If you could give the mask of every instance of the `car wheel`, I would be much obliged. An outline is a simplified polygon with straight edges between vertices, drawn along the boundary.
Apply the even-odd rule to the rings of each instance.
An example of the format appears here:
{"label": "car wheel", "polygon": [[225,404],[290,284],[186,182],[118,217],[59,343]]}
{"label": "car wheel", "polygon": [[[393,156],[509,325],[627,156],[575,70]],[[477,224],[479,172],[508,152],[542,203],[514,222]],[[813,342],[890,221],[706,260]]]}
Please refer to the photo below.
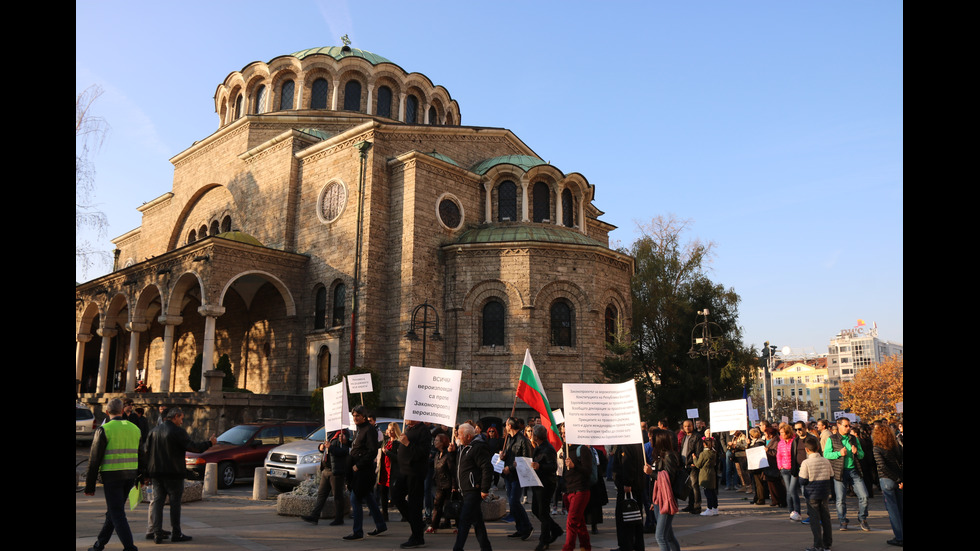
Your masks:
{"label": "car wheel", "polygon": [[275,482],[272,482],[272,485],[275,490],[281,493],[287,493],[292,491],[293,487],[289,485],[284,484]]}
{"label": "car wheel", "polygon": [[224,489],[231,487],[235,481],[236,473],[235,465],[230,462],[223,462],[218,465],[218,487]]}

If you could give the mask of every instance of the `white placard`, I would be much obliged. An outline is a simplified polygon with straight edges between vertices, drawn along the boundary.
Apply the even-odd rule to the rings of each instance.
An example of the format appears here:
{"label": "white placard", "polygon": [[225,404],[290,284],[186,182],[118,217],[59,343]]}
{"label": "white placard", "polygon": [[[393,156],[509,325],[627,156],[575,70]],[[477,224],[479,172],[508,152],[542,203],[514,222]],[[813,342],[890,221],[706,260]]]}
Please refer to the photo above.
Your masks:
{"label": "white placard", "polygon": [[784,415],[785,416],[781,416],[781,423],[787,423],[789,422],[789,418],[788,417]]}
{"label": "white placard", "polygon": [[371,373],[359,374],[349,375],[346,377],[350,394],[369,392],[373,391]]}
{"label": "white placard", "polygon": [[[735,430],[746,432],[747,428],[746,413],[747,403],[745,399],[732,400],[715,402],[709,403],[709,424],[712,432],[723,432]],[[751,413],[756,412],[753,409]]]}
{"label": "white placard", "polygon": [[462,371],[411,366],[409,375],[404,414],[403,419],[408,420],[414,420],[439,424],[447,426],[455,426]]}
{"label": "white placard", "polygon": [[505,466],[504,462],[500,459],[499,452],[493,455],[491,459],[491,463],[495,472],[499,474],[502,474],[503,469]]}
{"label": "white placard", "polygon": [[350,421],[350,411],[346,389],[346,385],[342,382],[323,388],[324,411],[325,421],[325,431],[328,432],[339,430],[351,426]]}
{"label": "white placard", "polygon": [[554,417],[555,421],[555,423],[559,425],[565,422],[565,421],[564,417],[560,408],[559,409],[553,410],[552,413]]}
{"label": "white placard", "polygon": [[836,420],[843,416],[845,416],[845,413],[841,411],[837,411],[833,412],[833,418]]}
{"label": "white placard", "polygon": [[904,409],[904,403],[905,402],[901,401],[895,404],[896,409],[896,413],[903,413]]}
{"label": "white placard", "polygon": [[793,412],[793,421],[794,423],[799,421],[806,422],[809,420],[809,414],[807,411],[795,410]]}
{"label": "white placard", "polygon": [[563,398],[566,428],[566,442],[575,444],[598,445],[609,445],[643,443],[638,404],[634,380],[618,384],[563,384]]}
{"label": "white placard", "polygon": [[514,465],[515,465],[519,481],[521,487],[543,486],[535,471],[531,466],[532,459],[529,457],[516,457]]}
{"label": "white placard", "polygon": [[765,446],[754,446],[746,449],[747,466],[748,470],[753,470],[768,467],[769,463],[767,458]]}
{"label": "white placard", "polygon": [[692,408],[694,409],[688,409],[686,410],[686,414],[687,418],[691,419],[695,419],[699,418],[699,412],[697,408]]}
{"label": "white placard", "polygon": [[760,419],[758,410],[754,408],[750,408],[748,414],[749,412],[749,419],[750,421],[753,425],[758,423],[759,419]]}

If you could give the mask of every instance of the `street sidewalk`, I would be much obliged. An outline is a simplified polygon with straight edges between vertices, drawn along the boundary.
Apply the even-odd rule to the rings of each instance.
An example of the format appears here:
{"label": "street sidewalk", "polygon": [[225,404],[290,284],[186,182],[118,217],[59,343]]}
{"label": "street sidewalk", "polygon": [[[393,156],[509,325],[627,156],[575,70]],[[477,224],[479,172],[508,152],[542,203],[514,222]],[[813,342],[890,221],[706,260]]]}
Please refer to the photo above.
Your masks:
{"label": "street sidewalk", "polygon": [[[407,523],[399,522],[397,512],[392,512],[388,531],[381,536],[350,542],[341,539],[352,530],[349,517],[345,526],[328,526],[330,519],[313,526],[297,518],[276,515],[275,490],[269,489],[270,499],[259,501],[250,500],[252,483],[248,481],[201,501],[185,503],[182,510],[182,529],[194,540],[181,543],[167,542],[158,547],[153,541],[144,539],[148,505],[143,503],[127,514],[138,545],[142,549],[170,547],[184,551],[296,551],[341,549],[363,551],[398,550],[400,544],[408,539],[409,531]],[[697,551],[737,549],[767,551],[804,550],[812,541],[809,527],[790,520],[785,509],[748,504],[749,496],[743,493],[721,490],[719,494],[719,515],[711,518],[679,512],[672,525],[684,551]],[[898,549],[884,543],[893,537],[880,491],[870,501],[870,532],[861,531],[856,520],[857,502],[852,496],[847,501],[851,529],[845,532],[837,531],[836,513],[831,503],[831,517],[834,524],[834,551],[882,551]],[[80,491],[76,492],[76,549],[86,549],[93,544],[104,519],[105,503],[99,485],[95,496],[86,496]],[[528,541],[506,538],[514,529],[513,524],[499,521],[486,523],[495,551],[532,551],[537,543],[537,521],[530,515],[536,531]],[[604,522],[599,525],[599,533],[592,536],[592,549],[603,551],[617,548],[614,516],[615,490],[610,481],[606,483],[611,500],[604,510]],[[455,538],[450,529],[427,535],[425,548],[451,550]],[[647,549],[658,550],[654,534],[648,534],[645,539]],[[122,549],[115,535],[107,547],[110,551]],[[472,532],[467,541],[470,550],[479,549]],[[365,531],[374,528],[369,515],[365,512]],[[551,545],[551,551],[560,549],[563,538]],[[555,515],[556,521],[564,527],[565,516]],[[168,512],[164,510],[164,526],[168,528]]]}

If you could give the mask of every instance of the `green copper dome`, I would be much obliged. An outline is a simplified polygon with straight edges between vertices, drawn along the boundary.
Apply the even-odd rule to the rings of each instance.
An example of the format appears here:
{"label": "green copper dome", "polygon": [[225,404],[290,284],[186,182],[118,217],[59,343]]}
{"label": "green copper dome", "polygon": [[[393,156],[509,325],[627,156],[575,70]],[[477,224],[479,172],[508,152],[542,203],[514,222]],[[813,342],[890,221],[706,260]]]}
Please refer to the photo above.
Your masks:
{"label": "green copper dome", "polygon": [[299,59],[303,59],[308,56],[319,54],[328,55],[334,58],[338,61],[346,57],[360,57],[375,65],[383,63],[393,63],[388,59],[374,53],[354,48],[348,48],[345,52],[343,47],[331,46],[333,47],[324,47],[312,48],[296,52],[290,55]]}
{"label": "green copper dome", "polygon": [[514,242],[526,241],[569,244],[606,247],[599,242],[573,229],[555,225],[525,224],[506,224],[502,225],[492,225],[468,230],[462,233],[453,244],[468,244]]}
{"label": "green copper dome", "polygon": [[233,241],[259,246],[264,246],[254,237],[245,233],[237,231],[231,231],[222,233],[216,235],[216,237]]}
{"label": "green copper dome", "polygon": [[537,157],[522,155],[505,155],[481,161],[472,167],[471,171],[477,174],[483,175],[492,168],[500,164],[511,164],[520,168],[525,172],[535,166],[549,164]]}

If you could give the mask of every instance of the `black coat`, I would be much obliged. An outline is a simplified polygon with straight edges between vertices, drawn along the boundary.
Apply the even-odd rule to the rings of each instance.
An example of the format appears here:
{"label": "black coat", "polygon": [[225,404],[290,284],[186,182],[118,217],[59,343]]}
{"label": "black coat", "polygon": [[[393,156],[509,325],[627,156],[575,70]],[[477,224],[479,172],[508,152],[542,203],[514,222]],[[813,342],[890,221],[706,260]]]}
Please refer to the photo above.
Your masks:
{"label": "black coat", "polygon": [[491,487],[493,470],[490,460],[491,456],[485,442],[475,439],[467,446],[461,446],[458,451],[457,468],[457,483],[461,492],[489,492]]}
{"label": "black coat", "polygon": [[186,468],[185,453],[190,452],[202,453],[211,447],[210,441],[193,442],[183,428],[176,425],[169,419],[152,429],[143,445],[143,451],[142,458],[145,463],[142,470],[148,478],[167,479],[183,479],[187,477],[188,472]]}

